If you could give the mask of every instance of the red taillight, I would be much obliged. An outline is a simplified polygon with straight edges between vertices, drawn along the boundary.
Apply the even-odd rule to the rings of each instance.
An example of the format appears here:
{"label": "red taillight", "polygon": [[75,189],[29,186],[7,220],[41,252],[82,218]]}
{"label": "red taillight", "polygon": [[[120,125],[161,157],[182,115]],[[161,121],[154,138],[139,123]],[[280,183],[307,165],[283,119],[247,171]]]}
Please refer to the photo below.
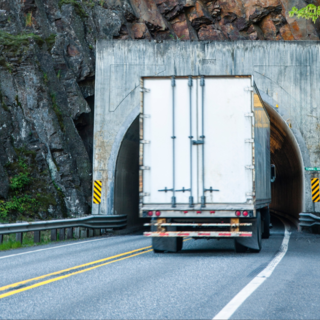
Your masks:
{"label": "red taillight", "polygon": [[235,214],[237,214],[235,215],[239,217],[241,214],[241,212],[240,211],[236,211]]}
{"label": "red taillight", "polygon": [[214,214],[216,212],[214,211],[210,211],[210,214]]}
{"label": "red taillight", "polygon": [[162,215],[161,214],[161,212],[160,211],[156,211],[155,215],[158,216]]}
{"label": "red taillight", "polygon": [[247,217],[248,216],[248,212],[246,211],[244,211],[243,214],[243,216]]}
{"label": "red taillight", "polygon": [[197,214],[201,214],[201,211],[197,211]]}
{"label": "red taillight", "polygon": [[189,212],[188,211],[184,211],[185,214]]}
{"label": "red taillight", "polygon": [[153,211],[149,211],[148,214],[148,216],[152,216],[153,215]]}

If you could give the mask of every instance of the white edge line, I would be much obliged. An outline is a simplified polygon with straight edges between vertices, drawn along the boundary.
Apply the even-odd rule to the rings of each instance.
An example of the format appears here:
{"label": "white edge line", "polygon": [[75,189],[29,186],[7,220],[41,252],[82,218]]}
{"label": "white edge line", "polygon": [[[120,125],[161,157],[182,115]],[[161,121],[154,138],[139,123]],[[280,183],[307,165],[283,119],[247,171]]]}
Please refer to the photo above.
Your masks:
{"label": "white edge line", "polygon": [[91,242],[100,241],[108,239],[109,238],[104,238],[100,239],[88,240],[81,241],[74,243],[58,246],[53,246],[53,247],[36,250],[24,252],[21,253],[4,256],[1,256],[0,259],[3,259],[16,256],[32,253],[34,253],[42,251],[50,250],[58,248],[70,246],[82,244]]}
{"label": "white edge line", "polygon": [[270,277],[276,267],[280,262],[285,255],[288,249],[288,246],[291,233],[289,231],[289,227],[286,222],[279,218],[285,226],[285,234],[280,248],[276,255],[264,270],[263,270],[252,280],[221,310],[213,319],[229,319],[234,313],[251,294],[268,278]]}

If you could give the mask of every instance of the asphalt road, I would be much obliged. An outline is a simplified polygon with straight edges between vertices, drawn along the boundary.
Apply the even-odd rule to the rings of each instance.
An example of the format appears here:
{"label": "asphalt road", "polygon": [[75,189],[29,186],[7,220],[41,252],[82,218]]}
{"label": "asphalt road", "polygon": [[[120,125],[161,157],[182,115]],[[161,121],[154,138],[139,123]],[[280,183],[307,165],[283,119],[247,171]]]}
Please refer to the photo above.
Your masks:
{"label": "asphalt road", "polygon": [[[150,249],[151,240],[140,235],[106,237],[74,242],[66,242],[33,248],[22,249],[0,253],[0,319],[7,319],[166,319],[212,319],[275,258],[284,238],[284,225],[274,217],[271,238],[263,241],[263,248],[260,253],[235,254],[232,240],[188,240],[184,242],[183,252],[175,254],[154,254]],[[320,262],[319,258],[320,235],[301,233],[291,229],[288,251],[269,277],[237,307],[231,319],[320,319]]]}

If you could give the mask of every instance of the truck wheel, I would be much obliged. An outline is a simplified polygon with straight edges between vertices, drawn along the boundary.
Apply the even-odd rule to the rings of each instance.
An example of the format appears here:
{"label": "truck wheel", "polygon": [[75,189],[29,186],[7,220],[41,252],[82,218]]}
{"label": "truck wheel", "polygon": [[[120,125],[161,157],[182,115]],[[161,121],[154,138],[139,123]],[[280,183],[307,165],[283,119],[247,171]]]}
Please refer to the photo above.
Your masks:
{"label": "truck wheel", "polygon": [[268,239],[270,236],[270,213],[269,209],[266,209],[264,212],[264,217],[263,223],[264,227],[262,235],[263,240],[264,239]]}
{"label": "truck wheel", "polygon": [[257,231],[256,233],[257,239],[258,249],[251,249],[250,248],[251,252],[258,253],[261,251],[262,235],[262,224],[260,211],[257,211],[256,224]]}
{"label": "truck wheel", "polygon": [[177,240],[177,250],[178,252],[182,250],[183,244],[183,238],[182,237],[178,237]]}
{"label": "truck wheel", "polygon": [[245,246],[239,243],[235,240],[234,242],[235,244],[235,252],[238,253],[242,253],[246,252],[248,248]]}
{"label": "truck wheel", "polygon": [[152,238],[152,246],[154,253],[170,252],[175,253],[181,250],[182,248],[182,244],[183,238],[181,237],[156,237]]}

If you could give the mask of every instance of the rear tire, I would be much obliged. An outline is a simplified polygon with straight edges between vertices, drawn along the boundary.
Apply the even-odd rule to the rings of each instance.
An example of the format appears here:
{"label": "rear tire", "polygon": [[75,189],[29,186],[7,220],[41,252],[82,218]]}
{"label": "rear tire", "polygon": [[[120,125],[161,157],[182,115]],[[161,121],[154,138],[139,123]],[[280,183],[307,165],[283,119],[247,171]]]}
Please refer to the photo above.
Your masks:
{"label": "rear tire", "polygon": [[235,245],[235,252],[238,253],[244,253],[246,252],[248,248],[245,246],[241,244],[236,241],[234,241]]}
{"label": "rear tire", "polygon": [[269,209],[265,209],[267,210],[264,210],[263,219],[263,223],[264,227],[262,235],[263,240],[264,239],[268,239],[270,236],[270,213]]}
{"label": "rear tire", "polygon": [[178,252],[182,250],[183,244],[183,238],[182,237],[178,237],[177,242],[177,250]]}
{"label": "rear tire", "polygon": [[162,253],[165,251],[161,250],[160,250],[153,248],[153,252],[156,253]]}

